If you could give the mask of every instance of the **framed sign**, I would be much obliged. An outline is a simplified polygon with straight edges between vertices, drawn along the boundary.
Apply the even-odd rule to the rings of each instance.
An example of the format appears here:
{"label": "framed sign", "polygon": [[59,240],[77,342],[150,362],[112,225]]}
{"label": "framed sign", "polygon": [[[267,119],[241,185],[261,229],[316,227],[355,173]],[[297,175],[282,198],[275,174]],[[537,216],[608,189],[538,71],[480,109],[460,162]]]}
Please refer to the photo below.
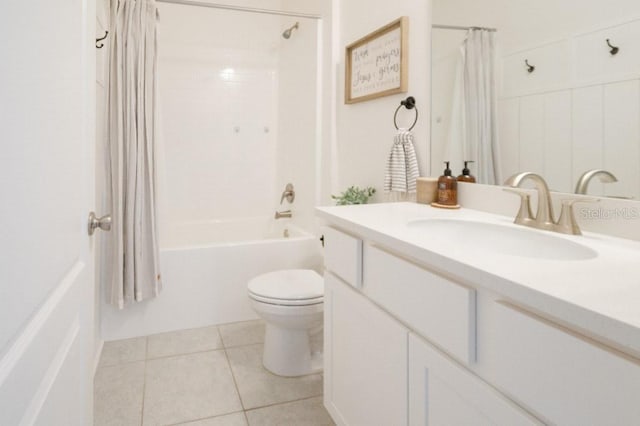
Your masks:
{"label": "framed sign", "polygon": [[345,103],[350,104],[407,91],[408,57],[408,17],[402,17],[348,45],[345,54],[346,73],[345,84]]}

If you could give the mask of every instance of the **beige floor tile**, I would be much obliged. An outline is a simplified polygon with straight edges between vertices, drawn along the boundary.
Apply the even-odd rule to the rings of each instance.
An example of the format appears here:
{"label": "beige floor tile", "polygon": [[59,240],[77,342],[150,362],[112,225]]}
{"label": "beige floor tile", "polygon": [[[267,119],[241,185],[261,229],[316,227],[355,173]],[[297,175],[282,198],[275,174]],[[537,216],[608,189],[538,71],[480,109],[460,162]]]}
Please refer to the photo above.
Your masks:
{"label": "beige floor tile", "polygon": [[284,425],[307,426],[324,426],[335,425],[323,405],[322,396],[308,399],[270,406],[248,411],[246,412],[250,426],[280,426]]}
{"label": "beige floor tile", "polygon": [[217,326],[211,326],[200,328],[183,330],[159,334],[148,336],[148,351],[147,355],[148,359],[213,350],[222,348],[222,343]]}
{"label": "beige floor tile", "polygon": [[145,361],[112,366],[99,367],[94,378],[94,426],[139,426],[141,421],[142,413],[144,381]]}
{"label": "beige floor tile", "polygon": [[164,425],[190,421],[241,411],[242,407],[233,380],[224,351],[212,351],[188,355],[151,360],[147,360],[143,421],[143,425]]}
{"label": "beige floor tile", "polygon": [[265,327],[263,320],[255,320],[253,321],[248,321],[226,324],[219,327],[220,332],[224,345],[226,348],[244,345],[253,344],[264,343]]}
{"label": "beige floor tile", "polygon": [[248,409],[315,396],[322,395],[322,375],[318,374],[292,378],[287,378],[274,375],[267,371],[262,365],[262,344],[231,348],[226,350],[244,407]]}
{"label": "beige floor tile", "polygon": [[102,351],[99,363],[99,366],[110,366],[128,362],[141,361],[145,359],[146,355],[146,337],[138,337],[129,339],[105,342]]}
{"label": "beige floor tile", "polygon": [[195,421],[194,422],[182,423],[178,426],[247,426],[247,423],[245,415],[243,412],[240,412],[231,414],[212,418]]}

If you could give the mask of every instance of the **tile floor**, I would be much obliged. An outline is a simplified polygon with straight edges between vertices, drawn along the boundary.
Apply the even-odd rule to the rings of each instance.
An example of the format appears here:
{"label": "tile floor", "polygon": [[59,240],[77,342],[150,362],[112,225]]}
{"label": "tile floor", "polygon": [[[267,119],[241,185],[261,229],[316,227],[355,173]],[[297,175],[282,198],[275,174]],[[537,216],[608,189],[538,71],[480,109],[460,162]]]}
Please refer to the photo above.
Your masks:
{"label": "tile floor", "polygon": [[95,378],[94,399],[95,426],[148,426],[171,425],[206,426],[288,426],[308,426],[335,425],[322,405],[322,375],[318,374],[294,378],[285,378],[274,375],[265,370],[261,361],[264,336],[264,325],[262,321],[249,321],[181,331],[105,343]]}

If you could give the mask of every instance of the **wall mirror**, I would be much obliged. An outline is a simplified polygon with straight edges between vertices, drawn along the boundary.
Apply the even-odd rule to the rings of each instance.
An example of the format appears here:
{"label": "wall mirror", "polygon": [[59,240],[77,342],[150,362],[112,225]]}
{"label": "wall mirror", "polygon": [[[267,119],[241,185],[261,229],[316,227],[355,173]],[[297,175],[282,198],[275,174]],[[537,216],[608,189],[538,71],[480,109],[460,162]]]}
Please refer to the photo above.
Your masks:
{"label": "wall mirror", "polygon": [[[555,191],[573,193],[580,176],[588,170],[604,169],[616,176],[617,182],[602,183],[597,176],[589,182],[587,193],[594,195],[640,199],[640,3],[636,0],[538,0],[534,2],[521,0],[433,0],[432,53],[432,108],[431,169],[438,173],[444,160],[452,160],[457,175],[464,159],[478,161],[471,170],[478,172],[486,155],[474,145],[461,154],[456,147],[456,136],[474,126],[482,128],[468,118],[460,118],[461,105],[471,108],[487,107],[495,118],[495,135],[498,148],[494,158],[497,177],[493,183],[501,184],[511,174],[522,171],[531,171],[541,174]],[[469,36],[468,27],[493,28],[495,99],[494,107],[481,101],[486,90],[473,88],[471,97],[460,96],[460,87],[469,83],[459,71],[464,42]]]}

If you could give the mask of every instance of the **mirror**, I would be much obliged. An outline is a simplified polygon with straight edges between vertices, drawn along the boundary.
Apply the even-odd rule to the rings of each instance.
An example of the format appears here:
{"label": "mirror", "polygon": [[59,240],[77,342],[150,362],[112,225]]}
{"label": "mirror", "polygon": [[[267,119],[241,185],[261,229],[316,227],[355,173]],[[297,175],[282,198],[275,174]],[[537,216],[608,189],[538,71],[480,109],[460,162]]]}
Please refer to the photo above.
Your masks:
{"label": "mirror", "polygon": [[[592,195],[640,199],[640,3],[636,0],[545,0],[433,0],[432,55],[432,112],[431,167],[435,175],[442,170],[442,162],[451,155],[452,134],[460,131],[455,108],[460,79],[456,78],[461,46],[466,37],[468,27],[495,28],[496,133],[498,149],[496,166],[501,183],[512,174],[522,171],[531,171],[543,175],[552,190],[573,193],[581,175],[588,170],[605,169],[617,177],[617,182],[601,183],[598,175],[589,182],[587,192]],[[457,161],[451,167],[457,176],[463,165]],[[462,27],[457,28],[436,28],[437,26]],[[471,169],[473,175],[477,168],[477,163]]]}

